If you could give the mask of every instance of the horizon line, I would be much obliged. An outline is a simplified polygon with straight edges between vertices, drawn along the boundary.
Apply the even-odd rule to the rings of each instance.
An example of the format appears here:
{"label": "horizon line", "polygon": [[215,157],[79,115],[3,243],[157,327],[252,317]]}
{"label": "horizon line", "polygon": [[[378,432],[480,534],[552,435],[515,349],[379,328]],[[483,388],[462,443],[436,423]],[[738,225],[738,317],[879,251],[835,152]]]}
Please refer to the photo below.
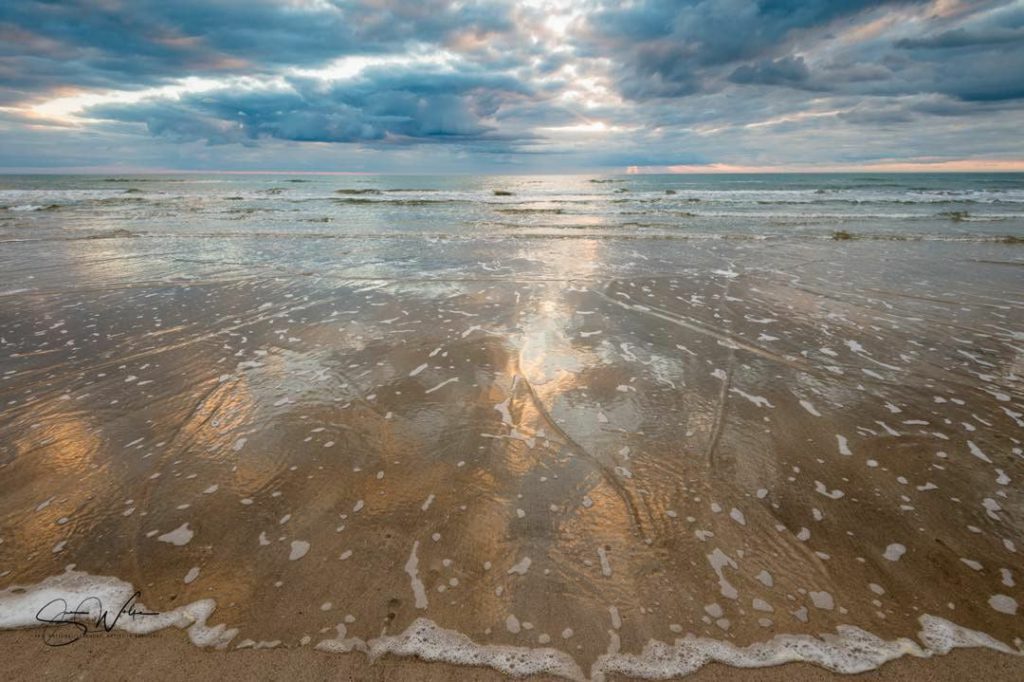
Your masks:
{"label": "horizon line", "polygon": [[568,170],[557,172],[531,172],[524,169],[511,172],[471,170],[426,172],[265,169],[186,169],[104,166],[30,167],[0,167],[0,175],[77,175],[110,174],[145,175],[204,174],[249,175],[309,175],[342,176],[390,175],[403,176],[456,175],[536,176],[541,175],[564,176],[594,174],[617,175],[786,174],[849,174],[878,172],[911,174],[916,173],[1024,173],[1024,160],[965,160],[935,161],[883,161],[866,164],[776,165],[753,165],[720,163],[700,164],[646,165]]}

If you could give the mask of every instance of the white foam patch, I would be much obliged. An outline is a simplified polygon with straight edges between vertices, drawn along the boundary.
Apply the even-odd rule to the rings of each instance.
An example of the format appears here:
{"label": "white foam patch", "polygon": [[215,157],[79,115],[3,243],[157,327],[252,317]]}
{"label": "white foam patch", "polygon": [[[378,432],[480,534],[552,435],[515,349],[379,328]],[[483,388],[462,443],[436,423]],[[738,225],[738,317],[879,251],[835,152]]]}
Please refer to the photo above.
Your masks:
{"label": "white foam patch", "polygon": [[442,382],[438,384],[431,388],[424,391],[427,394],[434,392],[451,383],[459,381],[458,377],[453,377]]}
{"label": "white foam patch", "polygon": [[987,463],[992,463],[992,461],[974,442],[969,440],[967,443],[971,454],[981,460]]}
{"label": "white foam patch", "polygon": [[945,654],[956,648],[987,648],[1004,653],[1021,655],[1022,651],[1012,649],[1003,643],[983,633],[959,626],[944,619],[925,614],[918,619],[923,628],[918,636],[920,640],[930,652],[937,654]]}
{"label": "white foam patch", "polygon": [[495,405],[494,409],[500,413],[504,424],[512,425],[513,421],[510,411],[511,396],[504,401]]}
{"label": "white foam patch", "polygon": [[[206,624],[216,608],[214,599],[203,599],[166,612],[132,618],[123,616],[114,621],[117,613],[133,596],[137,590],[130,584],[113,577],[92,575],[69,568],[65,573],[47,578],[32,586],[12,586],[0,592],[0,629],[16,629],[40,626],[39,618],[62,619],[61,610],[89,611],[88,616],[81,616],[79,622],[89,624],[90,629],[107,612],[106,623],[117,629],[139,635],[149,634],[170,627],[185,628],[192,643],[201,647],[225,648],[237,634],[237,629],[229,629],[223,624],[212,626]],[[134,603],[136,612],[153,611],[139,601]]]}
{"label": "white foam patch", "polygon": [[413,545],[410,556],[404,567],[405,572],[410,576],[411,585],[414,595],[416,609],[425,609],[429,606],[424,585],[418,575],[418,567],[419,563],[417,555],[419,544],[418,539]]}
{"label": "white foam patch", "polygon": [[752,403],[758,407],[763,407],[772,408],[774,407],[768,399],[761,396],[753,395],[734,387],[730,389],[730,392],[739,395]]}
{"label": "white foam patch", "polygon": [[1008,595],[996,594],[991,597],[988,601],[990,607],[999,612],[1011,616],[1016,615],[1018,608],[1018,604],[1016,600]]}
{"label": "white foam patch", "polygon": [[821,414],[810,401],[804,400],[800,400],[799,402],[802,407],[808,412],[812,415],[816,417],[821,417]]}
{"label": "white foam patch", "polygon": [[983,647],[1006,653],[1021,653],[982,633],[964,628],[938,617],[925,615],[920,618],[922,629],[918,636],[924,646],[905,638],[887,641],[854,626],[839,625],[836,635],[826,634],[819,638],[803,635],[779,635],[770,640],[740,647],[727,642],[689,636],[669,644],[654,640],[648,643],[640,654],[601,655],[591,670],[591,679],[602,679],[605,674],[620,674],[649,679],[663,679],[685,676],[712,662],[743,668],[758,668],[794,662],[810,663],[838,673],[853,674],[873,670],[888,661],[907,655],[923,658],[947,653],[954,648]]}
{"label": "white foam patch", "polygon": [[846,494],[841,490],[837,489],[835,490],[831,490],[823,483],[816,480],[814,483],[816,492],[832,499],[841,499]]}
{"label": "white foam patch", "polygon": [[157,540],[180,546],[188,544],[194,536],[194,531],[191,530],[188,523],[184,523],[183,525],[174,530],[159,536]]}
{"label": "white foam patch", "polygon": [[353,651],[361,651],[365,653],[367,650],[365,642],[360,638],[347,638],[347,628],[345,624],[339,623],[336,627],[337,634],[335,638],[322,640],[316,644],[315,649],[318,650],[333,653],[345,653]]}
{"label": "white foam patch", "polygon": [[532,559],[528,557],[524,557],[509,569],[507,573],[511,575],[512,574],[525,575],[528,571],[532,563]]}
{"label": "white foam patch", "polygon": [[421,618],[414,621],[402,634],[382,637],[369,642],[369,652],[372,659],[385,654],[417,657],[427,661],[438,661],[455,664],[481,666],[486,666],[516,677],[541,674],[555,675],[574,680],[585,680],[583,672],[569,654],[550,648],[535,648],[478,644],[465,635],[441,628],[427,619]]}
{"label": "white foam patch", "polygon": [[847,438],[842,435],[836,435],[838,443],[838,448],[841,455],[847,456],[851,456],[852,452],[849,447]]}
{"label": "white foam patch", "polygon": [[834,600],[831,594],[826,591],[810,591],[809,594],[815,607],[824,610],[834,610]]}
{"label": "white foam patch", "polygon": [[[851,674],[872,670],[891,660],[907,655],[923,658],[947,653],[954,648],[983,647],[1006,653],[1021,653],[982,633],[964,628],[938,617],[926,615],[920,618],[921,630],[918,637],[924,646],[906,638],[887,641],[857,627],[845,625],[838,626],[835,634],[825,634],[819,638],[806,635],[779,635],[770,640],[741,647],[722,641],[689,635],[669,644],[652,639],[639,654],[612,653],[600,656],[591,668],[589,679],[598,682],[608,675],[620,674],[647,679],[666,679],[685,676],[712,662],[743,668],[759,668],[794,662],[810,663],[838,673]],[[419,618],[400,635],[383,637],[367,642],[371,659],[386,654],[417,657],[429,661],[441,661],[457,664],[487,666],[513,676],[522,676],[546,673],[580,681],[588,679],[569,654],[553,649],[486,645],[478,644],[462,634],[443,629],[427,619]]]}
{"label": "white foam patch", "polygon": [[602,574],[606,577],[610,577],[612,574],[612,568],[608,557],[607,552],[603,546],[599,546],[597,550],[601,567]]}
{"label": "white foam patch", "polygon": [[888,545],[883,556],[888,560],[894,562],[898,561],[906,552],[906,547],[899,543],[893,543]]}
{"label": "white foam patch", "polygon": [[821,638],[795,635],[780,635],[766,642],[757,643],[741,648],[729,643],[711,639],[690,637],[676,640],[674,645],[653,641],[647,644],[640,655],[622,654],[600,657],[593,667],[601,674],[615,673],[650,679],[660,679],[687,675],[714,661],[741,668],[759,668],[793,662],[802,662],[815,664],[835,672],[858,673],[873,669],[888,661],[906,654],[928,656],[916,643],[906,639],[887,642],[856,627],[841,626],[837,629],[838,635],[827,635]]}
{"label": "white foam patch", "polygon": [[707,558],[718,578],[721,594],[728,599],[737,599],[738,593],[734,586],[727,580],[724,574],[724,568],[727,566],[735,570],[738,568],[737,563],[720,549],[715,548],[711,554],[707,555]]}

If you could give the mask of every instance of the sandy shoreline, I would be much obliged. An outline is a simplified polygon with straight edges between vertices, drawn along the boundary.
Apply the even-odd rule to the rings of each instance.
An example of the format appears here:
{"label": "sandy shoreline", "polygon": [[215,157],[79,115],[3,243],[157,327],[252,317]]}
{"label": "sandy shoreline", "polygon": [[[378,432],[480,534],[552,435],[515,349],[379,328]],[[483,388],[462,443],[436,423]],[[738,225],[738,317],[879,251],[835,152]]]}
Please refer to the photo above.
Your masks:
{"label": "sandy shoreline", "polygon": [[[271,653],[212,654],[187,647],[182,636],[94,644],[100,670],[132,655],[142,664],[237,666],[322,666],[358,677],[392,669],[466,678],[468,669],[397,662],[368,667],[361,657],[325,656],[303,649],[336,634],[402,655],[445,651],[447,661],[567,675],[602,669],[670,677],[709,659],[735,666],[799,658],[846,671],[863,669],[907,650],[920,632],[921,649],[944,652],[952,642],[1021,645],[1024,597],[1023,302],[1014,251],[1000,244],[800,240],[773,242],[580,237],[574,230],[544,241],[481,233],[455,240],[375,238],[333,239],[276,237],[245,221],[248,236],[208,232],[205,218],[168,236],[21,243],[0,258],[0,628],[35,626],[40,608],[62,601],[115,610],[133,595],[163,619],[189,607],[206,634],[239,645],[280,642]],[[88,650],[77,645],[56,656],[26,648],[26,670],[44,660],[70,666]],[[946,669],[960,654],[936,664],[908,661],[886,670]],[[437,226],[438,214],[422,225],[399,203],[400,225]],[[514,195],[524,211],[547,196]],[[839,633],[826,642],[798,636]]]}
{"label": "sandy shoreline", "polygon": [[[0,631],[0,643],[11,678],[81,679],[128,680],[142,674],[158,679],[177,677],[226,680],[265,679],[312,680],[325,679],[358,680],[420,680],[427,682],[456,679],[466,682],[497,682],[509,678],[491,669],[424,662],[418,659],[386,657],[370,662],[362,654],[332,654],[304,648],[234,651],[199,650],[189,644],[181,633],[167,631],[143,637],[120,635],[91,636],[72,645],[58,648],[43,645],[40,630]],[[1024,658],[978,649],[958,649],[946,655],[925,659],[906,657],[888,663],[878,669],[857,675],[857,681],[900,682],[908,680],[958,681],[967,679],[1008,680],[1024,679]],[[838,675],[812,665],[798,663],[768,668],[742,669],[712,663],[686,678],[695,682],[743,682],[750,680],[777,682],[850,679],[848,675]],[[540,675],[527,678],[539,682],[554,682],[563,678]],[[631,678],[616,676],[608,679],[626,680]]]}

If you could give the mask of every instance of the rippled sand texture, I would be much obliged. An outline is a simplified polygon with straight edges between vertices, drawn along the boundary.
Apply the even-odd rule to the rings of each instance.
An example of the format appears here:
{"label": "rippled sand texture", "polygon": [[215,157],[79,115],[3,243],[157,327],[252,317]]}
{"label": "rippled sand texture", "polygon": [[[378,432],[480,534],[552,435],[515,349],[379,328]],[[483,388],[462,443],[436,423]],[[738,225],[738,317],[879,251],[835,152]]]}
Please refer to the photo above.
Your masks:
{"label": "rippled sand texture", "polygon": [[887,639],[917,634],[919,616],[933,614],[1012,644],[1024,634],[1018,610],[1024,580],[1021,428],[1024,424],[1024,292],[1019,247],[994,243],[758,242],[591,239],[252,239],[181,236],[6,244],[0,265],[0,587],[36,583],[68,566],[130,582],[157,611],[209,597],[217,600],[216,620],[240,629],[237,639],[297,644],[333,636],[339,622],[360,639],[400,632],[420,616],[484,643],[558,647],[584,667],[608,651],[639,652],[650,639],[669,641],[686,633],[745,644],[783,633],[823,633],[851,623]]}

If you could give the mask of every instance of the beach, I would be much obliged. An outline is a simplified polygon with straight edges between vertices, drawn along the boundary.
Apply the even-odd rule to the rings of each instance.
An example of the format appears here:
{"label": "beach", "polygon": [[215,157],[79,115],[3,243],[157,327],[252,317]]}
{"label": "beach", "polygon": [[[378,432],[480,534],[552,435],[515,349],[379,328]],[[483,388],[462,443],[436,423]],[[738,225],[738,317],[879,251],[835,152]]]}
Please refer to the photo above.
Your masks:
{"label": "beach", "polygon": [[[426,682],[455,679],[471,682],[498,682],[509,678],[491,669],[424,662],[418,659],[387,657],[370,663],[362,656],[338,656],[306,649],[285,649],[233,652],[203,650],[199,653],[177,633],[163,633],[142,638],[91,638],[78,645],[57,650],[44,647],[37,634],[5,632],[0,637],[8,656],[10,674],[17,679],[35,676],[43,666],[51,678],[122,680],[137,679],[141,673],[157,678],[178,677],[215,677],[229,681],[262,678],[305,680],[412,680]],[[966,679],[1014,680],[1024,675],[1024,666],[1020,658],[977,649],[962,649],[940,657],[928,659],[898,659],[879,669],[857,675],[855,679],[876,682],[900,682],[923,679],[954,682]],[[802,682],[850,679],[807,664],[795,663],[772,668],[740,669],[720,664],[710,664],[687,678],[696,682],[743,682],[749,680],[772,682]],[[528,679],[537,681],[556,682],[562,678],[539,675]]]}
{"label": "beach", "polygon": [[[0,183],[0,628],[18,669],[66,676],[85,663],[94,671],[187,670],[196,675],[366,679],[490,679],[530,673],[568,678],[821,679],[825,669],[887,680],[1021,677],[1024,522],[1022,429],[1024,425],[1024,176],[963,174],[944,176],[519,177],[265,176],[13,177]],[[81,604],[93,619],[135,603],[114,630],[56,648],[45,645],[40,625],[68,634],[68,613]]]}

